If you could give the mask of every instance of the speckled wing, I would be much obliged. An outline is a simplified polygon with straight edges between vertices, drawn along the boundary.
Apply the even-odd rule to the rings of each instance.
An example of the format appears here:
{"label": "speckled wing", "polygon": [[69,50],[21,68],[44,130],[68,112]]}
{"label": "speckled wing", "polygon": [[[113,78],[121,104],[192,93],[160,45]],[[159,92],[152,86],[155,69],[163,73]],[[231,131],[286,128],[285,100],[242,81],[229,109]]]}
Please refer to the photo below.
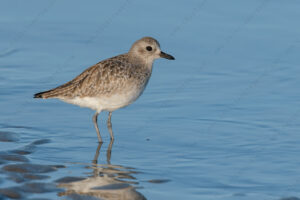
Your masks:
{"label": "speckled wing", "polygon": [[127,70],[124,70],[129,64],[126,59],[126,55],[120,55],[100,62],[93,66],[87,69],[78,76],[72,80],[58,87],[51,90],[35,94],[34,98],[66,98],[64,99],[79,97],[94,97],[104,95],[104,94],[117,92],[118,89],[121,89],[123,84],[125,84],[126,80],[130,75]]}

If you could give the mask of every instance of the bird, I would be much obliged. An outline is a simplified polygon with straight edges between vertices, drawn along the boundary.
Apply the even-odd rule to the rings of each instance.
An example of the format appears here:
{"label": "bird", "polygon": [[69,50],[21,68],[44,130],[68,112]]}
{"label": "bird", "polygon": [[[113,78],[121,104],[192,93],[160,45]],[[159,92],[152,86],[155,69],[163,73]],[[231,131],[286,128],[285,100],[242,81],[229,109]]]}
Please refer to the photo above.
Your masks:
{"label": "bird", "polygon": [[114,141],[114,135],[112,131],[112,124],[111,122],[112,112],[116,110],[127,106],[135,101],[143,92],[151,76],[154,59],[163,58],[171,60],[176,60],[173,56],[162,51],[161,50],[159,42],[152,37],[144,37],[136,41],[135,41],[128,52],[120,55],[103,60],[85,70],[71,81],[52,89],[34,94],[34,98],[43,98],[41,99],[55,98],[71,104],[77,105],[81,107],[86,107],[96,111],[92,118],[96,130],[99,143],[103,143],[97,121],[98,115],[103,111],[109,111],[107,125],[110,135],[110,139]]}

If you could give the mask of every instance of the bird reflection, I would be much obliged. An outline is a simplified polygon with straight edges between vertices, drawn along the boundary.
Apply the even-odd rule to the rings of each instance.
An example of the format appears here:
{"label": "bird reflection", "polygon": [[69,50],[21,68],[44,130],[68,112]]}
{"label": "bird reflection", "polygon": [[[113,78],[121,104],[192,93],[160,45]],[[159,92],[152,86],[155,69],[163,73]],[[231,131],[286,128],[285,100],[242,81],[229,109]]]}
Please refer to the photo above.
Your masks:
{"label": "bird reflection", "polygon": [[99,143],[93,160],[91,165],[86,168],[92,169],[91,176],[85,178],[77,177],[65,177],[57,181],[59,182],[58,187],[65,188],[66,190],[58,194],[58,196],[64,196],[71,200],[76,199],[85,199],[120,200],[144,200],[146,199],[141,193],[137,192],[135,187],[133,186],[138,184],[135,177],[131,174],[138,173],[131,168],[125,167],[118,165],[112,165],[110,159],[111,161],[111,154],[113,143],[112,139],[106,151],[107,164],[98,164],[98,157],[99,157],[101,148],[103,143]]}

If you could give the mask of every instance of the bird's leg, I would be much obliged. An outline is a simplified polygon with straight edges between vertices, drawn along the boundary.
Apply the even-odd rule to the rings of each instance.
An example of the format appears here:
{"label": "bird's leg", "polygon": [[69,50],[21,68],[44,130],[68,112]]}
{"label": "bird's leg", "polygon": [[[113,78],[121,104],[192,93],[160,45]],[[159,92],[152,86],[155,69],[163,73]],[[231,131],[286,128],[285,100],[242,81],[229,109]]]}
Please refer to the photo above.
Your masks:
{"label": "bird's leg", "polygon": [[94,116],[93,117],[93,121],[97,134],[99,143],[103,143],[100,133],[97,122],[97,119],[99,112],[96,112]]}
{"label": "bird's leg", "polygon": [[114,141],[112,140],[111,140],[109,145],[107,149],[107,156],[106,154],[107,158],[107,164],[110,165],[111,164],[110,159],[111,161],[111,156],[112,146]]}
{"label": "bird's leg", "polygon": [[97,149],[93,160],[92,163],[96,165],[98,163],[98,159],[100,152],[101,147],[103,143],[99,143],[97,147]]}
{"label": "bird's leg", "polygon": [[107,125],[110,135],[111,140],[114,140],[114,137],[112,129],[112,125],[111,120],[112,112],[109,112],[108,121],[107,120]]}

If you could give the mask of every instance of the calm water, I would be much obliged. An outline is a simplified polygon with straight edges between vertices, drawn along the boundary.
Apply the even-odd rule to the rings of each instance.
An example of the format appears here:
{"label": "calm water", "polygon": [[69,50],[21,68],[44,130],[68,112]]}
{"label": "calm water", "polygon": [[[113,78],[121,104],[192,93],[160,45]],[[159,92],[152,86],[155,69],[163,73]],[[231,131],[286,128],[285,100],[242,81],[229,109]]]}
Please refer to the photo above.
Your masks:
{"label": "calm water", "polygon": [[[0,2],[0,168],[0,199],[11,197],[22,199],[158,199],[249,200],[255,199],[274,200],[285,199],[296,200],[300,198],[300,124],[299,61],[300,39],[300,2],[295,0],[281,1],[256,0],[250,1],[192,1],[188,3],[181,1],[166,2],[138,1],[130,0],[104,4],[98,1],[76,2],[70,0],[60,1],[13,1]],[[159,40],[164,51],[175,56],[176,61],[156,60],[150,83],[141,98],[131,106],[113,113],[112,122],[116,139],[113,144],[109,144],[109,135],[106,124],[107,113],[101,113],[99,125],[105,142],[102,146],[98,146],[96,133],[92,123],[93,111],[54,100],[32,99],[33,94],[56,86],[70,80],[85,69],[103,59],[126,52],[134,41],[144,36],[153,36]]]}

